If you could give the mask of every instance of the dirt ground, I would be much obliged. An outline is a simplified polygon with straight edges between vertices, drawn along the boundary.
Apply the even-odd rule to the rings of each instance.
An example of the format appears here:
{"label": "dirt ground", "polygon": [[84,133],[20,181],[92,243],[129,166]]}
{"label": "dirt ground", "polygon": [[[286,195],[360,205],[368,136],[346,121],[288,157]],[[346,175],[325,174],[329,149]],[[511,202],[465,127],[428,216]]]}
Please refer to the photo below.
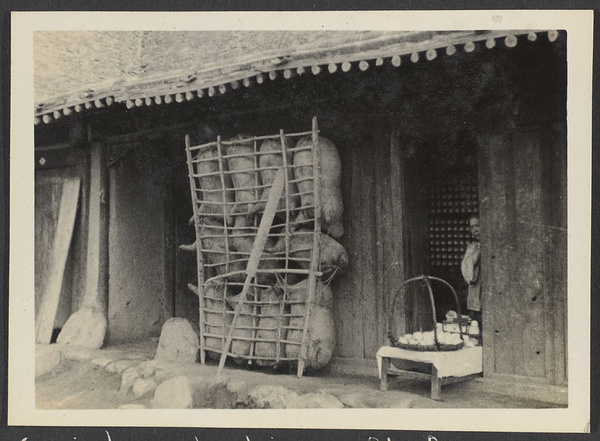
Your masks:
{"label": "dirt ground", "polygon": [[118,390],[121,382],[120,376],[114,373],[110,373],[103,369],[85,362],[70,360],[62,363],[59,370],[45,375],[36,381],[36,407],[41,410],[52,409],[116,409],[125,404],[142,404],[149,407],[151,397],[136,399],[118,394]]}
{"label": "dirt ground", "polygon": [[[553,403],[494,392],[479,387],[476,382],[459,383],[443,386],[442,391],[442,401],[430,400],[430,386],[428,382],[404,380],[396,378],[391,379],[389,392],[379,392],[379,380],[376,376],[362,375],[345,375],[331,372],[299,378],[285,369],[280,372],[271,369],[251,370],[231,363],[227,365],[224,375],[227,380],[244,385],[244,390],[251,390],[261,385],[281,386],[299,394],[324,392],[338,398],[346,407],[373,408],[536,408],[564,407]],[[130,391],[126,393],[119,392],[121,381],[121,372],[110,371],[95,360],[112,361],[112,364],[127,361],[126,366],[135,366],[153,357],[153,344],[149,343],[133,350],[128,347],[86,352],[64,351],[60,364],[50,371],[38,377],[36,381],[36,408],[41,409],[117,409],[122,406],[152,408],[152,393],[139,398]],[[167,372],[167,377],[182,375],[192,379],[204,379],[213,381],[217,373],[217,363],[212,361],[205,365],[195,364],[167,364],[161,367]],[[195,407],[217,408],[251,407],[236,401],[236,394],[222,388],[207,387],[205,395]]]}

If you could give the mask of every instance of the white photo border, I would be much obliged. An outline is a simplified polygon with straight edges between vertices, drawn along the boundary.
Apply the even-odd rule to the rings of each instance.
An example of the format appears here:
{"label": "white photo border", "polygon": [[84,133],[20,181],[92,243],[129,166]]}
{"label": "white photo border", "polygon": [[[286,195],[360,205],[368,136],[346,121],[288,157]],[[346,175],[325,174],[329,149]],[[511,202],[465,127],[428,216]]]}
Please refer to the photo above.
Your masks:
{"label": "white photo border", "polygon": [[[589,430],[590,405],[590,290],[591,214],[592,53],[593,33],[593,10],[454,10],[446,11],[225,12],[12,12],[12,38],[10,224],[9,315],[8,425],[79,426],[102,426],[288,428],[460,431],[561,432],[583,432]],[[470,409],[467,420],[463,409],[386,409],[218,410],[214,409],[174,410],[35,410],[34,357],[34,167],[33,31],[93,30],[371,30],[393,30],[555,29],[567,31],[568,85],[568,326],[569,406],[563,409]]]}

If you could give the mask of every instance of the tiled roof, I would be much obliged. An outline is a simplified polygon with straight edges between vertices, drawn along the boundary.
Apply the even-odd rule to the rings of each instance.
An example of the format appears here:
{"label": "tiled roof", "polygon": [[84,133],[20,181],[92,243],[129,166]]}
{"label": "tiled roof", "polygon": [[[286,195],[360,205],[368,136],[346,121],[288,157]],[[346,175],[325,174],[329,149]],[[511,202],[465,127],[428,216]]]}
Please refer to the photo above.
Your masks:
{"label": "tiled roof", "polygon": [[35,51],[36,123],[45,123],[79,112],[121,103],[128,107],[167,104],[201,99],[282,77],[288,79],[296,75],[316,75],[356,69],[364,70],[387,63],[397,66],[422,60],[434,60],[442,50],[448,56],[457,51],[472,52],[478,44],[492,49],[497,43],[511,47],[517,44],[517,35],[526,35],[531,42],[541,37],[553,42],[558,36],[557,31],[459,31],[437,32],[380,32],[374,31],[352,32],[286,32],[282,31],[264,32],[241,31],[231,32],[39,32],[34,37]]}

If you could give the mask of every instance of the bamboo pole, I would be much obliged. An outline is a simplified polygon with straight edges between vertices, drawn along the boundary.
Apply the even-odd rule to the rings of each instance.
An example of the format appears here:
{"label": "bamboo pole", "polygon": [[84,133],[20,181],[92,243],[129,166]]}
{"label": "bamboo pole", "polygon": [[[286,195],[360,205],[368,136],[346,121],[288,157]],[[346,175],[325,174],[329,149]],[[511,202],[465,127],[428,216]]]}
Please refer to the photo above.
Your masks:
{"label": "bamboo pole", "polygon": [[[257,152],[257,141],[253,139],[253,150],[254,172],[254,180],[255,184],[253,190],[253,196],[256,201],[258,198],[258,194],[257,190],[259,186],[259,174],[258,170],[259,168]],[[250,345],[250,349],[249,354],[253,356],[255,349],[255,341],[257,337],[257,333],[258,319],[257,314],[257,305],[255,302],[253,306],[252,329],[252,341]],[[254,300],[256,300],[257,290],[253,291],[255,296]],[[254,221],[254,226],[256,226],[257,219],[255,216]],[[248,364],[252,364],[252,359],[250,359]],[[252,253],[250,253],[249,260],[252,256]]]}
{"label": "bamboo pole", "polygon": [[196,186],[195,180],[193,176],[193,165],[191,159],[190,142],[189,135],[186,135],[185,140],[191,194],[196,236],[196,253],[198,285],[196,292],[199,299],[200,341],[200,358],[201,364],[205,364],[206,359],[204,335],[204,326],[201,324],[205,322],[204,312],[204,266],[203,257],[201,249],[202,248],[201,229],[199,224],[198,211],[198,204]]}
{"label": "bamboo pole", "polygon": [[[279,139],[279,134],[275,135],[265,135],[248,138],[257,141],[262,140],[273,139],[271,140]],[[190,151],[199,150],[211,145],[216,145],[216,141],[212,141],[207,143],[195,146],[190,146]],[[313,131],[303,131],[305,132],[289,133],[285,136],[292,137],[298,137],[310,135]],[[311,147],[307,146],[305,147],[293,147],[287,150],[288,152],[305,150],[309,150]],[[236,141],[222,141],[221,145],[227,146],[230,145],[235,144]],[[234,155],[227,155],[226,158],[237,157]],[[271,152],[266,152],[264,153],[258,152],[258,154],[271,154]],[[247,156],[247,154],[239,154],[239,156]]]}
{"label": "bamboo pole", "polygon": [[308,290],[306,304],[306,310],[304,320],[304,326],[298,364],[297,374],[300,378],[303,373],[308,351],[308,327],[310,320],[311,311],[314,306],[316,285],[316,275],[320,258],[320,233],[321,203],[320,180],[321,176],[320,163],[320,155],[318,149],[318,123],[316,115],[312,121],[312,130],[313,166],[313,181],[315,208],[314,234],[312,256],[312,260],[310,266],[310,272],[308,282]]}
{"label": "bamboo pole", "polygon": [[[284,313],[285,303],[287,295],[290,248],[289,242],[291,233],[290,228],[290,213],[289,200],[290,196],[288,168],[286,140],[283,128],[280,131],[280,141],[282,153],[282,161],[285,173],[284,174],[285,202],[285,216],[286,214],[284,235],[285,241],[285,257],[284,290],[283,297],[280,304],[280,315],[283,319]],[[282,339],[282,329],[283,321],[278,319],[277,339],[280,343]],[[279,361],[281,357],[282,344],[276,344],[276,360]]]}
{"label": "bamboo pole", "polygon": [[240,313],[250,286],[251,281],[255,276],[275,214],[277,206],[283,190],[284,182],[284,173],[282,168],[276,174],[271,191],[259,228],[248,263],[246,271],[246,277],[242,291],[237,297],[237,303],[232,321],[226,341],[222,351],[217,373],[217,377],[220,377],[226,360],[233,337],[233,333],[237,319]]}

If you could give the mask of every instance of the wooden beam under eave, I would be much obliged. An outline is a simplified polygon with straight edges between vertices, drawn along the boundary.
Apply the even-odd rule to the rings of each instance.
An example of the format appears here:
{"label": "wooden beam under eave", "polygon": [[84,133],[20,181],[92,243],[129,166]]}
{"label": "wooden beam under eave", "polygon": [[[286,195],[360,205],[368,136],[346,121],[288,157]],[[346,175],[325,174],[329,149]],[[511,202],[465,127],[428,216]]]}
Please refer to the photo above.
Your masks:
{"label": "wooden beam under eave", "polygon": [[105,312],[107,311],[108,291],[108,238],[109,206],[108,202],[109,190],[108,169],[106,163],[105,147],[100,143],[96,142],[91,144],[90,168],[88,238],[88,253],[86,265],[86,287],[82,301],[82,306],[89,306],[96,307]]}

